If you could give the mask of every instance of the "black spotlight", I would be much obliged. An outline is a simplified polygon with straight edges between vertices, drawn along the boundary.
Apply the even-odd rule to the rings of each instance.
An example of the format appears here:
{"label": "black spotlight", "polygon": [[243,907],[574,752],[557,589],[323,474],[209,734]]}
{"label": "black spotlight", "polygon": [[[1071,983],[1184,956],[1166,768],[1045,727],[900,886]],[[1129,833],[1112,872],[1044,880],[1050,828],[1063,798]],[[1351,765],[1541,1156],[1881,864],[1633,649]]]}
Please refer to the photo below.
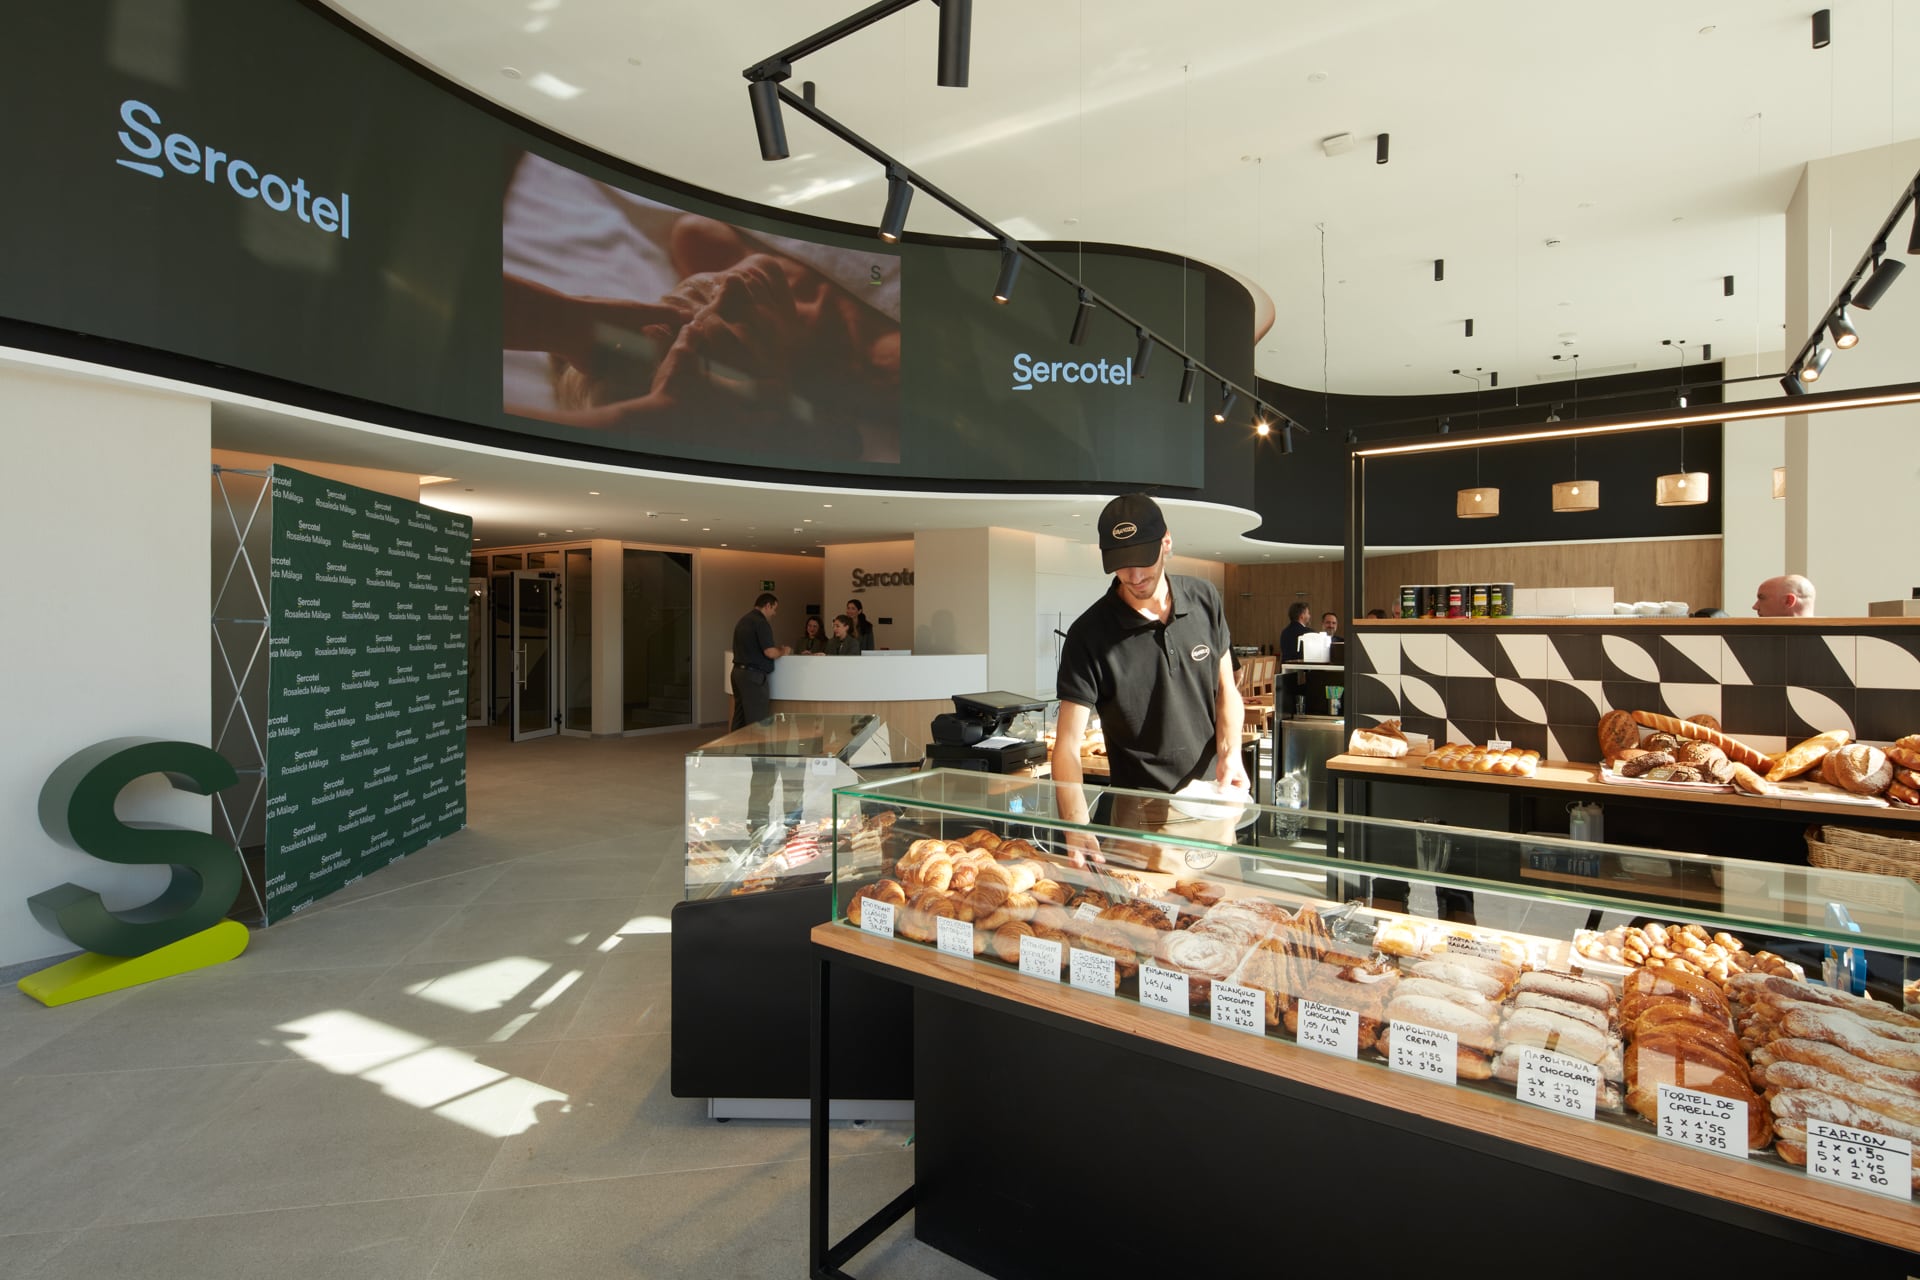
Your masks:
{"label": "black spotlight", "polygon": [[1003,246],[999,274],[993,297],[996,303],[1005,304],[1009,302],[1021,265],[1021,256],[1010,242]]}
{"label": "black spotlight", "polygon": [[1389,134],[1384,132],[1376,136],[1376,164],[1385,165],[1389,160]]}
{"label": "black spotlight", "polygon": [[1831,41],[1831,15],[1829,9],[1821,9],[1812,14],[1812,48],[1817,50],[1827,48]]}
{"label": "black spotlight", "polygon": [[938,84],[943,87],[967,87],[969,75],[971,0],[937,0],[940,10],[938,48]]}
{"label": "black spotlight", "polygon": [[897,243],[904,234],[906,220],[913,192],[911,184],[898,172],[890,168],[887,174],[888,192],[879,232],[880,239],[889,243]]}
{"label": "black spotlight", "polygon": [[1701,360],[1704,362],[1711,361],[1712,357],[1712,347],[1711,343],[1703,343]]}
{"label": "black spotlight", "polygon": [[1800,396],[1806,394],[1806,389],[1799,379],[1790,372],[1780,379],[1781,386],[1788,396]]}
{"label": "black spotlight", "polygon": [[1798,370],[1800,380],[1805,384],[1818,381],[1832,357],[1833,349],[1824,343],[1818,343]]}
{"label": "black spotlight", "polygon": [[1222,402],[1214,415],[1214,422],[1219,423],[1226,423],[1237,403],[1237,393],[1222,380],[1221,386],[1222,396]]}
{"label": "black spotlight", "polygon": [[1444,259],[1436,258],[1433,263],[1433,278],[1435,282],[1444,282],[1445,274]]}
{"label": "black spotlight", "polygon": [[1138,343],[1131,373],[1135,377],[1144,377],[1154,349],[1154,341],[1144,329],[1137,330]]}
{"label": "black spotlight", "polygon": [[1734,296],[1735,292],[1735,277],[1731,274],[1723,276],[1723,296]]}
{"label": "black spotlight", "polygon": [[1853,306],[1863,310],[1871,310],[1881,299],[1904,269],[1904,264],[1896,258],[1884,258],[1878,262],[1872,274],[1859,289],[1853,299]]}
{"label": "black spotlight", "polygon": [[1184,363],[1178,399],[1181,404],[1190,403],[1194,392],[1197,374],[1194,361],[1189,358]]}
{"label": "black spotlight", "polygon": [[1088,290],[1081,288],[1079,292],[1076,312],[1069,338],[1070,345],[1081,346],[1086,338],[1094,308],[1094,303]]}
{"label": "black spotlight", "polygon": [[1450,418],[1442,417],[1438,423],[1438,434],[1446,435],[1450,433]]}
{"label": "black spotlight", "polygon": [[787,159],[790,153],[785,133],[777,82],[770,80],[749,81],[749,94],[762,160],[773,161]]}
{"label": "black spotlight", "polygon": [[1264,404],[1256,401],[1253,414],[1253,427],[1256,434],[1261,437],[1267,437],[1273,428],[1268,416],[1268,410]]}
{"label": "black spotlight", "polygon": [[1849,317],[1847,303],[1843,302],[1834,314],[1828,325],[1835,347],[1845,350],[1859,345],[1859,333]]}
{"label": "black spotlight", "polygon": [[1497,371],[1492,371],[1489,376],[1489,387],[1498,387],[1498,375]]}
{"label": "black spotlight", "polygon": [[1472,318],[1467,318],[1464,322],[1464,336],[1468,338],[1473,337],[1474,329],[1474,322]]}
{"label": "black spotlight", "polygon": [[1281,453],[1286,454],[1292,454],[1294,450],[1292,431],[1294,424],[1290,421],[1283,420],[1281,424]]}

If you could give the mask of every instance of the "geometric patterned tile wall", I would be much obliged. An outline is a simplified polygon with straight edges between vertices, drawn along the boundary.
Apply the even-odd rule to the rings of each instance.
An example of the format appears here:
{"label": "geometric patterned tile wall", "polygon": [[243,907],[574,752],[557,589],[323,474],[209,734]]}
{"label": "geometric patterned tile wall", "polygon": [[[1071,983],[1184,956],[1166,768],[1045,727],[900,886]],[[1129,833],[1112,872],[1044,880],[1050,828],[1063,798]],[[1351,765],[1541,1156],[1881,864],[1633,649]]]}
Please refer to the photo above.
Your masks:
{"label": "geometric patterned tile wall", "polygon": [[1682,717],[1713,714],[1728,733],[1770,754],[1824,729],[1847,729],[1856,739],[1883,744],[1920,730],[1920,627],[1737,629],[1718,634],[1695,625],[1669,631],[1651,623],[1592,630],[1512,624],[1449,633],[1433,627],[1398,634],[1372,627],[1357,635],[1354,705],[1359,716],[1374,721],[1398,716],[1409,732],[1428,734],[1437,742],[1504,738],[1552,759],[1591,761],[1597,756],[1596,722],[1609,709],[1652,711]]}

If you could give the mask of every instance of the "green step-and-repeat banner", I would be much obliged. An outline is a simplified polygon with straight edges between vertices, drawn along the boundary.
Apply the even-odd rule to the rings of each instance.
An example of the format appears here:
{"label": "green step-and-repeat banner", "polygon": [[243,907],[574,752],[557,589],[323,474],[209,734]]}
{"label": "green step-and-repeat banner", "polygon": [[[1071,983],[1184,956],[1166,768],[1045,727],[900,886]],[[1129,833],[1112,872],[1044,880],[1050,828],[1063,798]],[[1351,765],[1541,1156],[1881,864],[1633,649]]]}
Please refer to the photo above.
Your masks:
{"label": "green step-and-repeat banner", "polygon": [[276,921],[463,826],[466,814],[465,732],[468,575],[472,525],[467,517],[276,465],[272,475],[265,865],[268,922]]}

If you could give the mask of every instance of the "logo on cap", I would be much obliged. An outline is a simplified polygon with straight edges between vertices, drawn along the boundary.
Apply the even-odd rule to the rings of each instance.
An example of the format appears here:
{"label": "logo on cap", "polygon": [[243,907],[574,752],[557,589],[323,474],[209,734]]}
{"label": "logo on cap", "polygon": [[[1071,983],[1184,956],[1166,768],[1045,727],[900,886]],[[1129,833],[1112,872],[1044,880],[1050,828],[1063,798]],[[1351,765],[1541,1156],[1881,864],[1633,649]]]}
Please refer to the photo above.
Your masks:
{"label": "logo on cap", "polygon": [[1109,536],[1116,541],[1122,541],[1132,538],[1139,530],[1134,522],[1121,522],[1113,527]]}
{"label": "logo on cap", "polygon": [[1205,644],[1197,644],[1191,649],[1190,654],[1192,660],[1198,662],[1206,660],[1210,655],[1211,651],[1209,646]]}

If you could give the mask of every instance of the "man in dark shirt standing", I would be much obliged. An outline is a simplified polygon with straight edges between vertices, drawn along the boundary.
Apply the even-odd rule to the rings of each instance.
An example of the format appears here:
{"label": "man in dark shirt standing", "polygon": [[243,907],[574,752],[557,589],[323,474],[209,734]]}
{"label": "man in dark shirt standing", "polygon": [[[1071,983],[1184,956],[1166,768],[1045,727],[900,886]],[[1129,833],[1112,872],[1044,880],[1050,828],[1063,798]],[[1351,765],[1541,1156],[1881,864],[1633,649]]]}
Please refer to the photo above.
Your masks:
{"label": "man in dark shirt standing", "polygon": [[[1241,756],[1243,709],[1231,667],[1231,644],[1219,591],[1207,580],[1165,573],[1172,542],[1161,510],[1153,500],[1137,493],[1114,499],[1097,520],[1104,568],[1115,576],[1109,591],[1070,626],[1056,678],[1060,707],[1050,768],[1060,784],[1060,816],[1071,823],[1089,820],[1079,753],[1092,711],[1098,711],[1106,741],[1112,786],[1171,793],[1203,777],[1246,793],[1249,784]],[[1138,814],[1114,813],[1119,825],[1180,830],[1179,823],[1160,802]],[[1099,850],[1092,837],[1076,833],[1067,840],[1077,861]],[[1216,824],[1197,824],[1188,831],[1200,839],[1233,839],[1230,821],[1222,833]]]}
{"label": "man in dark shirt standing", "polygon": [[771,716],[769,682],[777,658],[791,653],[791,647],[775,645],[770,621],[778,610],[778,597],[770,592],[761,592],[751,609],[736,623],[733,638],[733,665],[731,675],[734,697],[734,704],[729,732],[767,719]]}
{"label": "man in dark shirt standing", "polygon": [[1304,602],[1297,602],[1289,607],[1288,614],[1289,621],[1281,634],[1279,642],[1279,659],[1281,663],[1294,663],[1302,660],[1300,637],[1313,633],[1314,628],[1307,624],[1311,612],[1310,605]]}

